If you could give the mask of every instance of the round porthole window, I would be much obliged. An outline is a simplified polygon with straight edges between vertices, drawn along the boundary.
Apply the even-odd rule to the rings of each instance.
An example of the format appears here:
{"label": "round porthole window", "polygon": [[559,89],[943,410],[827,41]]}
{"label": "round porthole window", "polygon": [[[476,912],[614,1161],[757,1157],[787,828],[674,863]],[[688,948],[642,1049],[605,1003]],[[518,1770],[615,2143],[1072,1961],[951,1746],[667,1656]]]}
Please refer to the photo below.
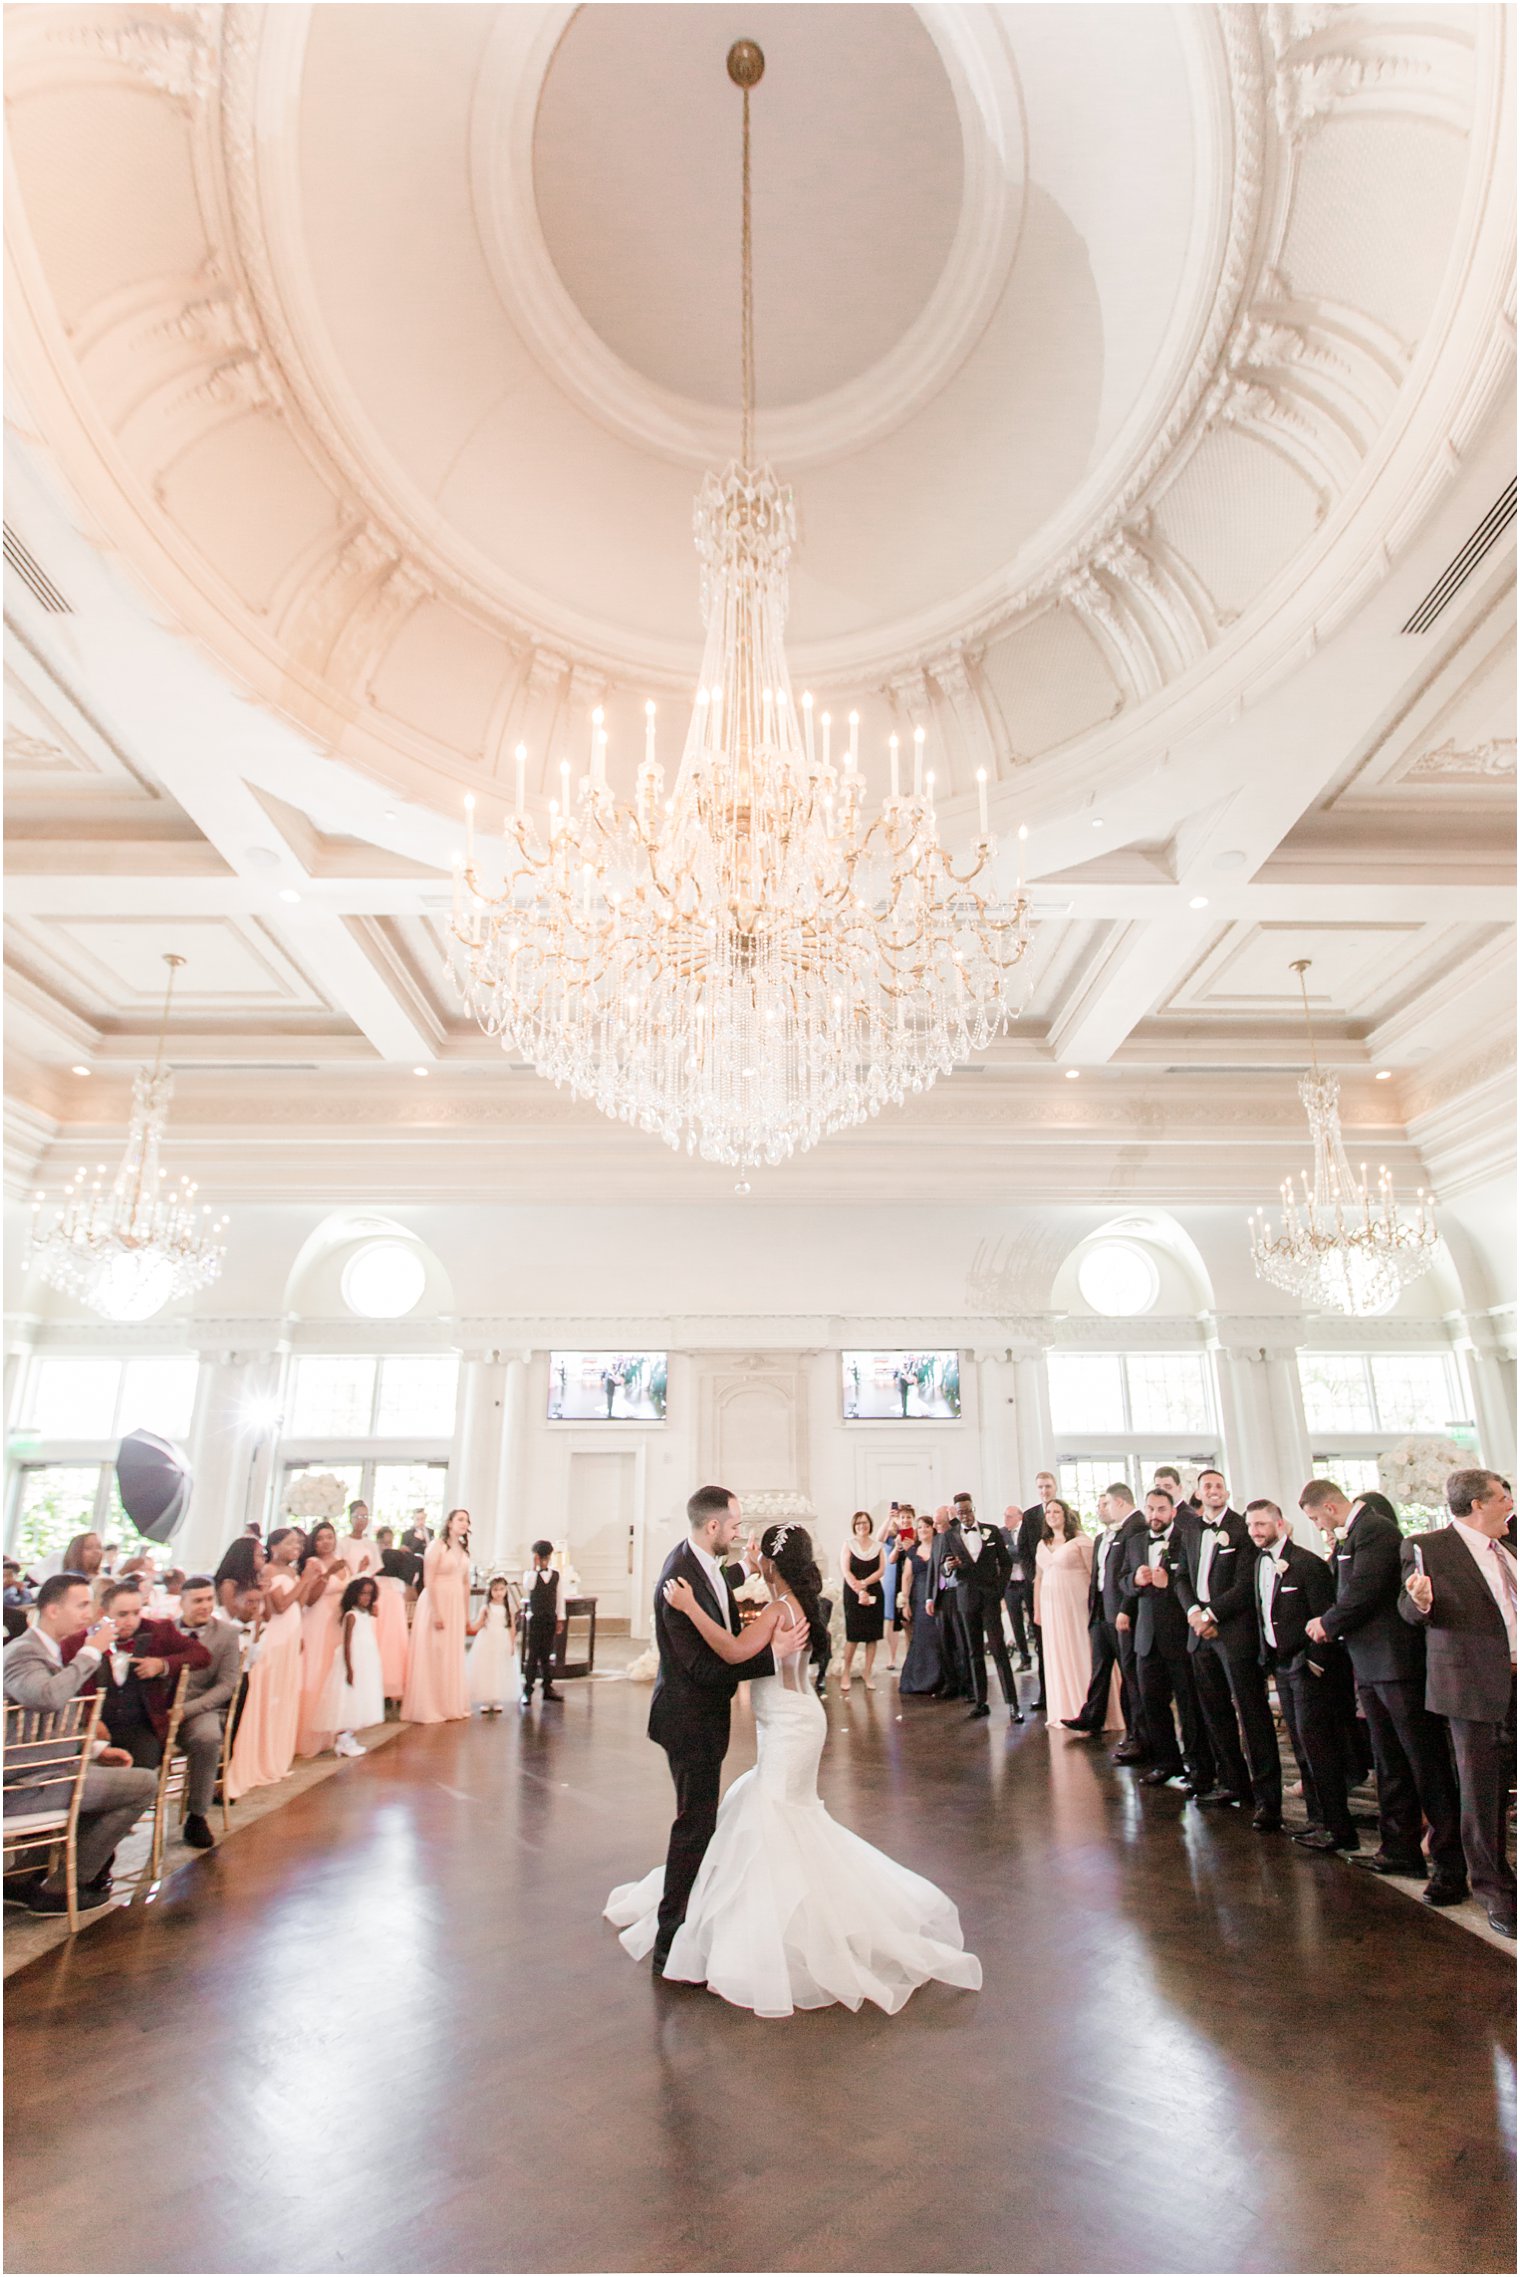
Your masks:
{"label": "round porthole window", "polygon": [[1077,1273],[1078,1287],[1085,1302],[1097,1313],[1111,1317],[1130,1317],[1144,1314],[1154,1308],[1160,1293],[1160,1278],[1152,1257],[1143,1249],[1127,1241],[1107,1240],[1094,1243],[1080,1258]]}
{"label": "round porthole window", "polygon": [[344,1301],[352,1313],[366,1319],[396,1319],[410,1313],[421,1299],[426,1283],[426,1268],[417,1249],[397,1240],[378,1240],[362,1246],[350,1257],[343,1269],[340,1288]]}

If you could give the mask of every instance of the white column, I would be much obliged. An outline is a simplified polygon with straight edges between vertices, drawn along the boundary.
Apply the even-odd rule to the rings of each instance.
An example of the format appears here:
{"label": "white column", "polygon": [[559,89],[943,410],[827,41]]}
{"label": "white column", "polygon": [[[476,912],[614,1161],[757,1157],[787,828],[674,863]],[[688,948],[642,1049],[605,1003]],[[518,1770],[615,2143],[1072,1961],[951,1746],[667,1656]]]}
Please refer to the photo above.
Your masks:
{"label": "white column", "polygon": [[1245,1500],[1261,1494],[1280,1500],[1276,1455],[1267,1418],[1266,1355],[1263,1348],[1220,1342],[1215,1347],[1222,1438],[1221,1463],[1230,1484],[1233,1506],[1243,1508]]}
{"label": "white column", "polygon": [[473,1560],[480,1567],[496,1565],[500,1524],[500,1440],[507,1368],[497,1352],[467,1354],[461,1362],[458,1404],[445,1505],[463,1507],[471,1512]]}
{"label": "white column", "polygon": [[493,1563],[502,1570],[519,1571],[527,1565],[527,1546],[531,1536],[527,1506],[528,1421],[527,1396],[530,1353],[518,1352],[507,1356],[503,1365],[501,1423],[498,1445],[493,1536]]}
{"label": "white column", "polygon": [[283,1362],[279,1352],[245,1353],[201,1353],[195,1404],[185,1447],[194,1480],[188,1519],[174,1545],[175,1561],[188,1568],[212,1569],[251,1519],[265,1525],[280,1431],[278,1404]]}
{"label": "white column", "polygon": [[1480,1317],[1448,1316],[1454,1343],[1465,1364],[1471,1393],[1478,1443],[1478,1460],[1499,1470],[1502,1475],[1513,1477],[1516,1449],[1516,1428],[1513,1404],[1514,1354],[1502,1351],[1502,1339],[1495,1334],[1492,1323]]}
{"label": "white column", "polygon": [[1046,1363],[1048,1347],[1042,1344],[1015,1349],[1012,1356],[1014,1395],[1014,1423],[1013,1442],[1016,1453],[1016,1472],[1005,1499],[1018,1499],[1023,1506],[1034,1499],[1034,1480],[1040,1471],[1054,1467],[1055,1440],[1050,1407],[1048,1373]]}
{"label": "white column", "polygon": [[1294,1503],[1312,1473],[1312,1451],[1302,1394],[1302,1384],[1298,1367],[1298,1346],[1269,1350],[1266,1366],[1269,1419],[1276,1456],[1279,1481]]}

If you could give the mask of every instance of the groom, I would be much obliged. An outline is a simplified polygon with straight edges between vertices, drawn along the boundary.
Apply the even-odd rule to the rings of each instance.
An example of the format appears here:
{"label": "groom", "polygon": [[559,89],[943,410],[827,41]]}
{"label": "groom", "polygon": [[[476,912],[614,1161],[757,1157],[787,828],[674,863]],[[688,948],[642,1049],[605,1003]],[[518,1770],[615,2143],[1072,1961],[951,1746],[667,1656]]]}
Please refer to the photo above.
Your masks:
{"label": "groom", "polygon": [[[770,1649],[741,1665],[727,1664],[700,1635],[693,1623],[666,1604],[665,1587],[672,1578],[686,1579],[709,1617],[737,1635],[741,1627],[736,1601],[722,1570],[742,1527],[738,1501],[723,1487],[698,1488],[687,1504],[688,1538],[667,1558],[656,1587],[653,1611],[659,1667],[651,1702],[648,1732],[667,1754],[676,1791],[677,1813],[671,1832],[652,1960],[655,1976],[660,1976],[716,1824],[722,1765],[729,1742],[731,1700],[739,1682],[776,1672]],[[776,1650],[799,1651],[809,1635],[805,1626]]]}

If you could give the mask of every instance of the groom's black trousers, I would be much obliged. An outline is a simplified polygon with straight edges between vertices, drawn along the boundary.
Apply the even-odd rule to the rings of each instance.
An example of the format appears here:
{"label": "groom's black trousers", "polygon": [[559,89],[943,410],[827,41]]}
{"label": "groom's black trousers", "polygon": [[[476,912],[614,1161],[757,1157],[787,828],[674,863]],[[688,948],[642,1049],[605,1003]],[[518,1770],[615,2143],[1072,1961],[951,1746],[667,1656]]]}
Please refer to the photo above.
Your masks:
{"label": "groom's black trousers", "polygon": [[663,1891],[658,1911],[653,1966],[662,1968],[676,1931],[684,1919],[690,1895],[705,1852],[715,1830],[718,1811],[723,1755],[678,1756],[666,1749],[677,1798],[677,1813],[669,1838]]}

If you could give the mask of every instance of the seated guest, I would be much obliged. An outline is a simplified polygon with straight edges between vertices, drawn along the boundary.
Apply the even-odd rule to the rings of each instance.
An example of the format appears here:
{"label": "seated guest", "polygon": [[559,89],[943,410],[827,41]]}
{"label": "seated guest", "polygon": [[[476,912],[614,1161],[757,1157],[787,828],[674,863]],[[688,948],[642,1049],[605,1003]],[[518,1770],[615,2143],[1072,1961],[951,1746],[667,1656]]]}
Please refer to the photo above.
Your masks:
{"label": "seated guest", "polygon": [[[92,1682],[117,1636],[109,1617],[89,1624],[89,1581],[81,1574],[65,1573],[47,1578],[38,1591],[35,1624],[5,1647],[0,1666],[5,1701],[38,1711],[62,1709]],[[105,1903],[111,1893],[110,1866],[117,1844],[154,1800],[156,1782],[152,1771],[134,1768],[125,1750],[97,1743],[94,1763],[85,1776],[79,1811],[76,1865],[80,1904],[87,1910]],[[3,1800],[5,1814],[62,1806],[68,1791],[45,1772],[14,1774],[6,1769]],[[68,1909],[63,1874],[18,1877],[14,1892],[35,1913],[62,1913]],[[70,1665],[63,1665],[63,1645],[73,1646]]]}
{"label": "seated guest", "polygon": [[45,1560],[40,1570],[45,1578],[62,1571],[77,1573],[92,1584],[101,1571],[104,1557],[104,1545],[99,1533],[86,1531],[72,1538],[61,1553],[55,1552]]}
{"label": "seated guest", "polygon": [[147,1603],[146,1610],[155,1617],[177,1620],[179,1616],[179,1599],[185,1578],[184,1569],[174,1566],[165,1575]]}
{"label": "seated guest", "polygon": [[179,1626],[183,1635],[201,1644],[208,1657],[208,1664],[191,1672],[177,1741],[187,1760],[187,1801],[182,1833],[187,1844],[201,1849],[214,1846],[208,1816],[213,1801],[227,1708],[237,1681],[242,1647],[238,1626],[215,1618],[215,1589],[209,1574],[187,1577],[180,1594]]}
{"label": "seated guest", "polygon": [[[115,1642],[103,1658],[96,1678],[83,1688],[103,1691],[102,1719],[114,1744],[126,1750],[131,1761],[140,1768],[156,1769],[160,1763],[174,1692],[181,1669],[199,1670],[209,1665],[209,1655],[200,1641],[185,1636],[177,1624],[146,1616],[136,1582],[128,1580],[110,1584],[104,1608],[115,1629]],[[78,1637],[62,1645],[62,1660],[68,1665],[79,1649]]]}
{"label": "seated guest", "polygon": [[[1468,1890],[1458,1792],[1445,1728],[1425,1706],[1425,1639],[1400,1617],[1402,1534],[1391,1508],[1380,1495],[1361,1495],[1353,1505],[1333,1481],[1316,1478],[1302,1489],[1299,1506],[1327,1535],[1336,1587],[1334,1603],[1306,1626],[1313,1642],[1341,1641],[1348,1653],[1376,1768],[1380,1839],[1377,1853],[1358,1860],[1378,1874],[1428,1878],[1423,1896],[1433,1907],[1459,1904]],[[1429,1867],[1422,1851],[1422,1825],[1429,1825]]]}
{"label": "seated guest", "polygon": [[7,1558],[4,1563],[3,1611],[4,1631],[7,1639],[22,1633],[28,1625],[28,1610],[33,1602],[33,1592],[25,1586],[25,1578],[15,1560]]}
{"label": "seated guest", "polygon": [[1325,1559],[1295,1542],[1280,1507],[1264,1498],[1247,1503],[1247,1528],[1259,1554],[1256,1572],[1256,1604],[1262,1664],[1274,1676],[1283,1718],[1301,1775],[1310,1827],[1294,1836],[1295,1843],[1317,1852],[1357,1851],[1361,1844],[1347,1803],[1353,1770],[1345,1743],[1343,1655],[1340,1646],[1307,1637],[1307,1623],[1329,1609],[1336,1584]]}
{"label": "seated guest", "polygon": [[[1184,1773],[1189,1796],[1211,1792],[1215,1783],[1213,1755],[1197,1698],[1188,1647],[1190,1632],[1174,1583],[1179,1551],[1173,1494],[1158,1484],[1145,1496],[1146,1533],[1132,1537],[1127,1549],[1123,1602],[1133,1624],[1137,1674],[1152,1766],[1142,1776],[1142,1784],[1159,1787]],[[1181,1728],[1181,1748],[1177,1738],[1177,1723]]]}
{"label": "seated guest", "polygon": [[1490,1926],[1509,1939],[1516,1936],[1516,1877],[1507,1852],[1508,1797],[1515,1780],[1517,1565],[1507,1539],[1514,1500],[1499,1474],[1477,1468],[1454,1471],[1445,1482],[1450,1521],[1445,1528],[1403,1542],[1404,1591],[1399,1609],[1407,1622],[1424,1627],[1426,1642],[1426,1707],[1446,1720],[1457,1768],[1463,1845],[1472,1889],[1487,1910]]}
{"label": "seated guest", "polygon": [[112,1578],[117,1578],[119,1565],[124,1554],[120,1542],[108,1541],[104,1544],[101,1570]]}

